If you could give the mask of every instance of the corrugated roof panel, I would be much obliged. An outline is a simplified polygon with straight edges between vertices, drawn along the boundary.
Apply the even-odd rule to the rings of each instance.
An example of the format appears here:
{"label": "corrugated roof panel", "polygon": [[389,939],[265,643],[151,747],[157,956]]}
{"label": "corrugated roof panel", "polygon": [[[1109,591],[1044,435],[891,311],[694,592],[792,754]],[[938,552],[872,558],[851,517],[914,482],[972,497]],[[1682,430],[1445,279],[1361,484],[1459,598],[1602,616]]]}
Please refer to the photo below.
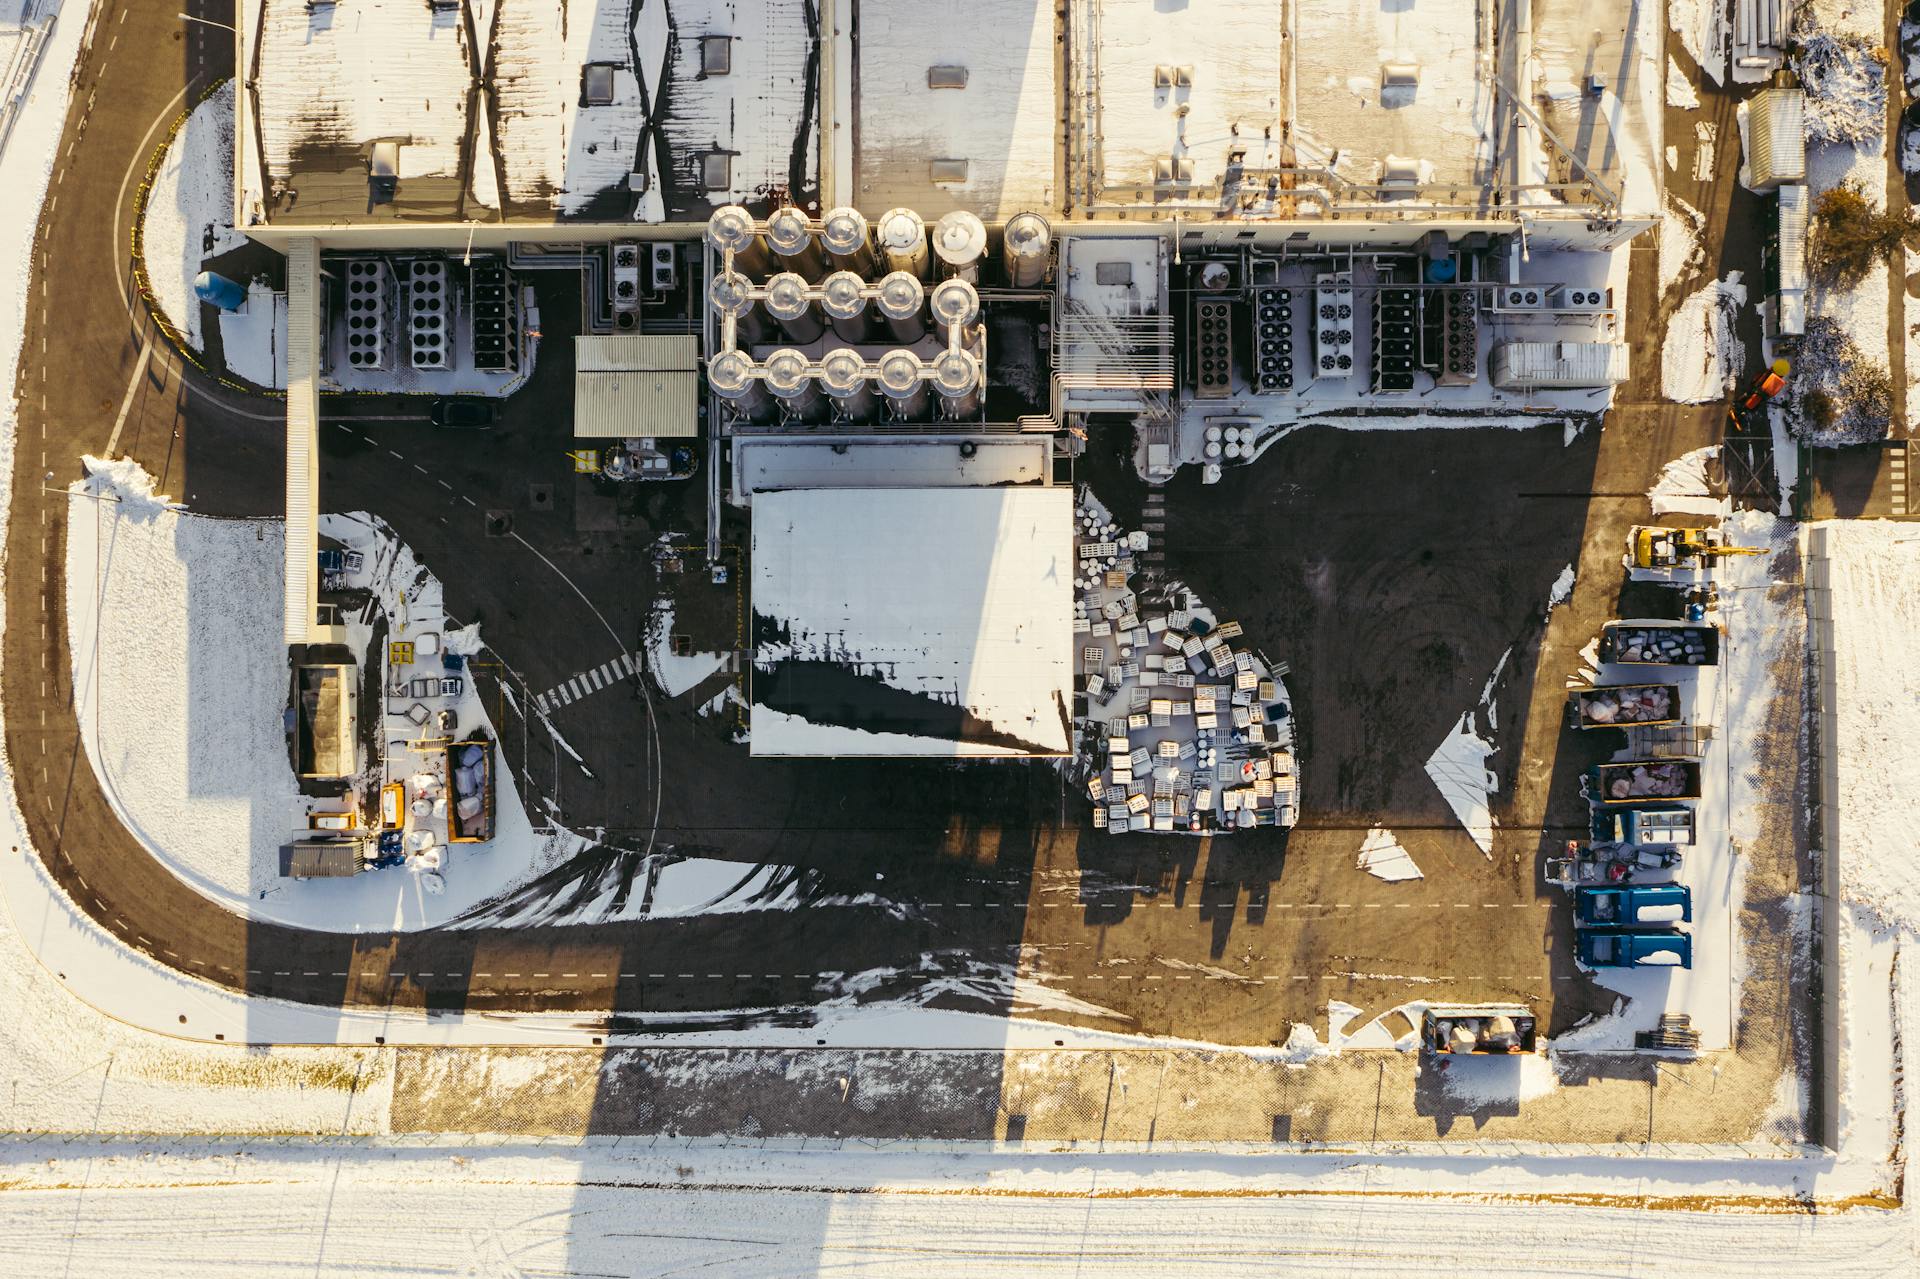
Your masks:
{"label": "corrugated roof panel", "polygon": [[1770,189],[1784,182],[1800,182],[1806,178],[1805,101],[1804,89],[1771,87],[1754,96],[1748,105],[1747,139],[1749,176],[1755,189]]}
{"label": "corrugated roof panel", "polygon": [[1619,384],[1629,379],[1628,348],[1622,343],[1513,341],[1497,344],[1491,354],[1491,378],[1495,386],[1505,390],[1525,388],[1586,388]]}
{"label": "corrugated roof panel", "polygon": [[1806,285],[1806,250],[1809,231],[1809,191],[1805,185],[1790,184],[1781,186],[1777,193],[1779,213],[1778,226],[1778,254],[1780,285],[1781,290],[1805,289]]}
{"label": "corrugated roof panel", "polygon": [[575,346],[574,436],[587,439],[686,438],[697,435],[698,364],[696,339],[690,335],[615,335],[578,337]]}

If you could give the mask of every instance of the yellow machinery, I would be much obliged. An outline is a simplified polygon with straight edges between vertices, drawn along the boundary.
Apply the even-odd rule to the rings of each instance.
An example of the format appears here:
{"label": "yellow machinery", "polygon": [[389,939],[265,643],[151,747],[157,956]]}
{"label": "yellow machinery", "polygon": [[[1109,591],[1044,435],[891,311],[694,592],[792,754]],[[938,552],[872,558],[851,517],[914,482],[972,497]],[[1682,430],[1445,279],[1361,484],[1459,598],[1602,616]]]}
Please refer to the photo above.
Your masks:
{"label": "yellow machinery", "polygon": [[1628,554],[1633,567],[1645,569],[1687,567],[1725,556],[1766,554],[1765,548],[1728,546],[1722,531],[1709,528],[1671,528],[1655,526],[1636,526],[1629,531]]}

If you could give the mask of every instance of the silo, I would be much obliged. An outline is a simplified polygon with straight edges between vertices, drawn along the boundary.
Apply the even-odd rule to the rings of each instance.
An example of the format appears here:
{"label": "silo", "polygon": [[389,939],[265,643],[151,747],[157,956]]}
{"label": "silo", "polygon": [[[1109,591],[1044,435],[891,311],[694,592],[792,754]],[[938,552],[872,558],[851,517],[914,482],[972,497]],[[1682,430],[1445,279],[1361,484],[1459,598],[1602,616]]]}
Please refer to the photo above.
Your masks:
{"label": "silo", "polygon": [[886,396],[896,418],[904,420],[922,419],[927,415],[929,392],[921,374],[923,365],[919,357],[907,350],[891,350],[879,360],[879,379],[881,391]]}
{"label": "silo", "polygon": [[1003,250],[1009,283],[1015,287],[1026,288],[1038,286],[1043,282],[1048,268],[1050,251],[1050,226],[1044,217],[1031,212],[1018,214],[1007,222],[1003,236]]}
{"label": "silo", "polygon": [[750,420],[764,420],[771,415],[772,401],[764,386],[753,377],[754,365],[750,357],[739,351],[722,352],[709,361],[707,371],[709,387],[723,399],[737,416]]}
{"label": "silo", "polygon": [[771,268],[772,260],[764,241],[758,236],[752,217],[743,206],[727,205],[716,210],[710,217],[706,235],[708,244],[718,253],[733,252],[733,269],[754,277],[763,277]]}
{"label": "silo", "polygon": [[715,276],[709,288],[709,301],[716,313],[724,317],[729,316],[735,320],[736,345],[749,346],[765,342],[769,336],[769,325],[749,294],[751,283],[746,276],[738,272],[724,272]]}
{"label": "silo", "polygon": [[856,351],[840,348],[829,352],[823,360],[820,382],[831,402],[837,417],[843,420],[858,422],[872,421],[877,412],[877,398],[866,373],[865,361]]}
{"label": "silo", "polygon": [[773,353],[766,362],[766,382],[768,388],[790,416],[803,421],[818,421],[825,416],[825,401],[804,354],[793,349],[782,349]]}
{"label": "silo", "polygon": [[816,341],[824,334],[824,323],[808,295],[808,284],[794,272],[782,272],[772,277],[767,286],[766,311],[794,342],[804,344]]}
{"label": "silo", "polygon": [[870,278],[877,274],[877,257],[871,244],[868,222],[858,209],[844,206],[829,211],[823,221],[821,241],[835,266],[841,269],[852,271],[865,278]]}
{"label": "silo", "polygon": [[903,270],[891,273],[881,281],[878,302],[879,310],[895,340],[903,344],[911,344],[926,336],[926,323],[923,315],[925,290],[920,280],[910,273]]}
{"label": "silo", "polygon": [[956,210],[943,216],[936,225],[933,237],[933,249],[939,260],[941,274],[977,281],[979,261],[987,249],[987,236],[985,227],[978,215],[962,210]]}
{"label": "silo", "polygon": [[942,353],[933,363],[934,383],[940,393],[943,412],[948,418],[961,419],[978,416],[981,408],[984,381],[980,361],[967,351],[953,350]]}
{"label": "silo", "polygon": [[774,211],[767,220],[766,238],[782,269],[799,273],[807,281],[817,280],[825,271],[825,257],[814,236],[810,221],[800,209],[789,205]]}
{"label": "silo", "polygon": [[931,291],[931,311],[940,328],[942,340],[952,344],[954,330],[971,324],[979,313],[978,293],[974,286],[964,279],[954,278],[943,281]]}
{"label": "silo", "polygon": [[851,343],[865,342],[868,330],[867,300],[863,293],[865,285],[861,277],[848,269],[829,274],[820,286],[824,296],[819,305],[831,324],[834,332],[841,340]]}
{"label": "silo", "polygon": [[920,280],[929,276],[931,258],[928,251],[925,223],[919,214],[910,209],[898,208],[885,213],[878,225],[878,239],[883,265],[889,272],[905,271]]}

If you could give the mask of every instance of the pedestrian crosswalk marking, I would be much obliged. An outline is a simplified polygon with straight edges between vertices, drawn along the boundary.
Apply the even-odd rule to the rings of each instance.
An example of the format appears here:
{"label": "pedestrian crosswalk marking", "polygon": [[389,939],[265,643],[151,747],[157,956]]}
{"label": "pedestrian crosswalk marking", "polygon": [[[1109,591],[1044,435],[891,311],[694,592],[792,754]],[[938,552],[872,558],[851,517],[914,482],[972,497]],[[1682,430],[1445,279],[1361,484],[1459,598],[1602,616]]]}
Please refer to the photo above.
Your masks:
{"label": "pedestrian crosswalk marking", "polygon": [[534,699],[536,711],[542,714],[565,707],[629,678],[638,676],[642,668],[642,660],[637,652],[625,652],[594,667],[575,673]]}

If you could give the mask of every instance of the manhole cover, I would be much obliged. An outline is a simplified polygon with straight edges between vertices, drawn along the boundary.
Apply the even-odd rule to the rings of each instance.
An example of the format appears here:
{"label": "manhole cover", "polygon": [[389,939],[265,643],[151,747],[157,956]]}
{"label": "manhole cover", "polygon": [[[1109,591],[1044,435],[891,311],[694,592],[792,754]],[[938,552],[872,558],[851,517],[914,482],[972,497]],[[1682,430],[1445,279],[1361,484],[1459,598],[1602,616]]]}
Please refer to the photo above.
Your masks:
{"label": "manhole cover", "polygon": [[500,510],[489,510],[485,517],[485,535],[490,538],[497,538],[511,535],[513,528],[513,518],[511,512]]}
{"label": "manhole cover", "polygon": [[528,499],[530,508],[535,511],[550,511],[553,506],[553,486],[549,483],[530,483],[528,489]]}

